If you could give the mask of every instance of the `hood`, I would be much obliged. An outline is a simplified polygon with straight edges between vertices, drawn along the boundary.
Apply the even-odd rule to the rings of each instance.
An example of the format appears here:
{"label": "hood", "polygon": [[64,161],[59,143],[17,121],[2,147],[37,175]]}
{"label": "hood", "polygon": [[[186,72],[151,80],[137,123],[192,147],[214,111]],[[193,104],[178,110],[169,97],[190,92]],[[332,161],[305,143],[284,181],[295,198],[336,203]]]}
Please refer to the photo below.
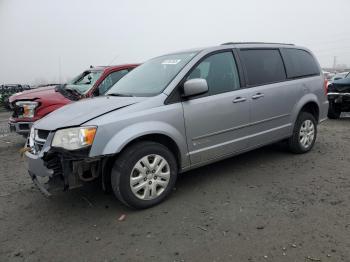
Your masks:
{"label": "hood", "polygon": [[9,102],[11,103],[18,100],[31,100],[40,99],[49,100],[54,102],[57,101],[61,103],[63,98],[65,100],[66,98],[58,92],[55,91],[55,86],[46,86],[48,87],[43,87],[29,90],[14,94],[9,98]]}
{"label": "hood", "polygon": [[61,128],[73,126],[78,126],[90,120],[112,111],[143,101],[146,98],[136,97],[121,97],[103,96],[99,97],[90,99],[84,99],[74,103],[69,104],[51,113],[45,117],[35,123],[35,128],[39,129],[50,130],[55,130]]}
{"label": "hood", "polygon": [[344,79],[334,81],[328,88],[329,92],[350,92],[350,78],[342,78]]}

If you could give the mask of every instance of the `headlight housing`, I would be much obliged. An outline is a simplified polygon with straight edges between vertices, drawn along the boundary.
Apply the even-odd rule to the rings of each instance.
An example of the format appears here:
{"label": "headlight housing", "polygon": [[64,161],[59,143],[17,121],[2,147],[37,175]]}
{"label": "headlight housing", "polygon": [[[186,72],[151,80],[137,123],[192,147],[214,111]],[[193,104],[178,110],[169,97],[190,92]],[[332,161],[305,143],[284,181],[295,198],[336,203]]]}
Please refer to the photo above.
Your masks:
{"label": "headlight housing", "polygon": [[53,139],[52,143],[52,147],[56,147],[63,148],[67,150],[72,150],[81,149],[92,145],[97,129],[97,127],[91,126],[87,127],[83,127],[69,128],[58,130],[56,132]]}
{"label": "headlight housing", "polygon": [[22,115],[20,115],[20,117],[31,118],[33,118],[35,114],[35,110],[39,103],[34,101],[18,101],[17,103],[16,101],[16,106],[24,108],[23,109]]}

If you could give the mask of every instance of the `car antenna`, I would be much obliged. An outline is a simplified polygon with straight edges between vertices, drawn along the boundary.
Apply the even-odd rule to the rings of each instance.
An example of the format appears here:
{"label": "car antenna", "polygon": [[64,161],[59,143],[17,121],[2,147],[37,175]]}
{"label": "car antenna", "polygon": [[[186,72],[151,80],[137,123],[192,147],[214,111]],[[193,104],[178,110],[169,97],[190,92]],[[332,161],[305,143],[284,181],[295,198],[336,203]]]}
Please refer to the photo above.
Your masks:
{"label": "car antenna", "polygon": [[118,55],[116,55],[108,64],[109,67],[112,63],[113,62],[118,58]]}

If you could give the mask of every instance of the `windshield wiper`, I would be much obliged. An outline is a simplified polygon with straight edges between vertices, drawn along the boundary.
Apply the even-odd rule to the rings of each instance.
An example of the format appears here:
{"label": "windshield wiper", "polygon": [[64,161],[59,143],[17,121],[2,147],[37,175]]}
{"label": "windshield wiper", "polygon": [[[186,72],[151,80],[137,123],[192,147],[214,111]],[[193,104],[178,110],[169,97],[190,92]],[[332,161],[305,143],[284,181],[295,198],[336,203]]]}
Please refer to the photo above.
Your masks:
{"label": "windshield wiper", "polygon": [[65,97],[69,99],[75,101],[80,99],[81,95],[76,93],[76,90],[74,93],[74,91],[70,89],[66,89],[67,84],[61,84],[63,85],[58,85],[55,87],[55,91],[60,93],[61,94]]}
{"label": "windshield wiper", "polygon": [[65,88],[66,91],[68,91],[73,94],[79,97],[82,95],[81,93],[74,89],[71,89]]}
{"label": "windshield wiper", "polygon": [[134,97],[132,95],[128,94],[114,93],[109,93],[111,94],[107,94],[107,96],[111,96],[126,97]]}

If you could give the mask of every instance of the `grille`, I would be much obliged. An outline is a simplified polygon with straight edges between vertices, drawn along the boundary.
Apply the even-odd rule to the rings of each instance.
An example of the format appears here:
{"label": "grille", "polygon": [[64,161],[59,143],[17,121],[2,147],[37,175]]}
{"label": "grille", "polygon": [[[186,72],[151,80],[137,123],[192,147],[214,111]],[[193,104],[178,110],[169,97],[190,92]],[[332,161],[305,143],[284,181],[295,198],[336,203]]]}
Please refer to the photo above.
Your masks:
{"label": "grille", "polygon": [[29,130],[30,128],[29,129],[29,124],[19,124],[19,129],[22,130]]}
{"label": "grille", "polygon": [[41,151],[45,143],[46,142],[38,141],[35,140],[34,142],[34,146],[36,151],[39,152]]}
{"label": "grille", "polygon": [[35,129],[34,134],[34,148],[36,152],[40,152],[42,149],[45,143],[50,132],[50,131],[38,129]]}
{"label": "grille", "polygon": [[37,131],[37,135],[39,139],[46,140],[50,132],[46,130],[42,130],[38,129]]}

